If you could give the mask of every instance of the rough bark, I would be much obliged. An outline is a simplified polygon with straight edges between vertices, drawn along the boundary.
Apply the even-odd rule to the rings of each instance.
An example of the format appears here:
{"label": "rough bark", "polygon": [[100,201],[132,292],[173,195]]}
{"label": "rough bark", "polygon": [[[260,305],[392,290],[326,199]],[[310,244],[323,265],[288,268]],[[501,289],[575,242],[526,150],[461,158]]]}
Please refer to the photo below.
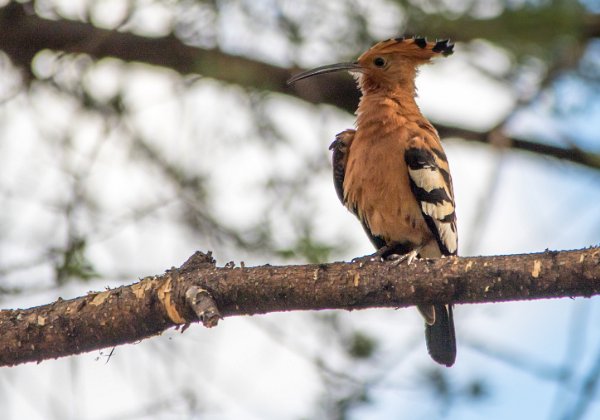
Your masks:
{"label": "rough bark", "polygon": [[31,361],[40,361],[133,342],[158,334],[170,327],[200,321],[207,327],[214,326],[222,316],[253,315],[277,311],[339,309],[347,310],[385,307],[398,308],[433,302],[478,303],[600,295],[600,247],[581,250],[518,255],[463,258],[454,257],[437,260],[423,260],[397,266],[386,262],[362,262],[285,266],[234,267],[232,263],[218,268],[210,254],[196,253],[178,269],[168,270],[164,275],[145,278],[134,284],[69,300],[60,299],[52,304],[26,309],[0,310],[0,366],[9,366]]}
{"label": "rough bark", "polygon": [[[173,35],[151,38],[130,33],[98,28],[88,23],[65,20],[52,20],[41,18],[31,11],[27,12],[28,4],[10,3],[0,10],[0,48],[31,77],[31,62],[36,54],[43,49],[86,54],[96,58],[113,57],[130,62],[140,62],[172,69],[182,74],[197,74],[246,87],[292,95],[314,104],[329,104],[353,113],[357,106],[359,94],[352,79],[345,74],[331,74],[305,80],[291,87],[286,85],[286,80],[301,69],[287,69],[246,58],[227,54],[217,49],[204,49],[187,45]],[[467,140],[529,152],[564,160],[600,170],[600,155],[592,152],[543,144],[535,140],[502,135],[497,131],[477,131],[435,123],[441,138],[458,137]]]}

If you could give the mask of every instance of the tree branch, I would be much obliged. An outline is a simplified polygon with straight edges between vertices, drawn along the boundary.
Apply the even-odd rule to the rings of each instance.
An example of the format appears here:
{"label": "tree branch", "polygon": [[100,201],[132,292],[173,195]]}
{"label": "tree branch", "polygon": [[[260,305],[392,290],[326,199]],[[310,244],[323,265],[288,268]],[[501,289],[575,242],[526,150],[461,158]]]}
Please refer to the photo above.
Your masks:
{"label": "tree branch", "polygon": [[201,321],[208,327],[215,326],[220,316],[253,315],[277,311],[339,309],[349,310],[382,307],[398,308],[433,302],[476,303],[581,296],[589,297],[600,293],[600,247],[584,250],[501,256],[420,260],[408,265],[395,266],[386,262],[319,264],[315,265],[240,267],[217,267],[210,254],[196,253],[178,269],[171,269],[161,276],[148,277],[134,284],[69,300],[60,299],[52,304],[26,309],[0,311],[0,366],[10,366],[30,361],[40,361],[133,342],[158,334],[170,327]]}
{"label": "tree branch", "polygon": [[[301,69],[295,68],[287,69],[246,58],[227,54],[217,49],[203,49],[187,45],[173,35],[152,38],[114,30],[101,29],[87,23],[67,20],[54,20],[44,19],[26,10],[30,5],[12,2],[0,10],[0,48],[10,56],[14,63],[26,70],[31,79],[31,62],[36,54],[43,49],[86,54],[96,58],[113,57],[126,61],[140,62],[172,69],[182,74],[197,74],[253,89],[265,90],[294,96],[314,104],[329,104],[353,113],[357,106],[359,94],[351,77],[341,74],[331,74],[305,80],[292,87],[286,86],[286,80]],[[531,139],[502,136],[502,146],[564,160],[600,170],[600,154],[575,149],[547,145]],[[491,139],[497,136],[497,131],[477,131],[435,123],[441,138],[454,137],[486,144],[498,144]]]}

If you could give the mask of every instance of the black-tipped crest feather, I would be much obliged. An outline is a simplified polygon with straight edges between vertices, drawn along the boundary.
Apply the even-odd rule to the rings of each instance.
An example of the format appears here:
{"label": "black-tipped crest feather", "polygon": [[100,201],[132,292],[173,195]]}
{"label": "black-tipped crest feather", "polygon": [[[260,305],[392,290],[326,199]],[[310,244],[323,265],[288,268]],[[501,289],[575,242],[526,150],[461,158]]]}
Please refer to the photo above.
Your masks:
{"label": "black-tipped crest feather", "polygon": [[452,55],[453,51],[454,44],[449,44],[449,40],[447,39],[445,40],[437,41],[435,45],[432,49],[432,51],[439,53],[441,53],[445,56]]}
{"label": "black-tipped crest feather", "polygon": [[414,39],[414,43],[419,47],[421,48],[425,48],[427,46],[427,42],[426,38],[420,37]]}

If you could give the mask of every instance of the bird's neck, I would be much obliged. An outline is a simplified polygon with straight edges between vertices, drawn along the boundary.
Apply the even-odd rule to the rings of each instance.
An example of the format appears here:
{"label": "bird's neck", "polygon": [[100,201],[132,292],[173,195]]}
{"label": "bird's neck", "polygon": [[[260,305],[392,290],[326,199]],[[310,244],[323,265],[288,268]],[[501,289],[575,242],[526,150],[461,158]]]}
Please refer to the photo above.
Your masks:
{"label": "bird's neck", "polygon": [[396,118],[401,117],[407,120],[412,121],[420,120],[424,118],[415,100],[415,90],[413,85],[412,87],[404,86],[406,87],[390,90],[380,90],[368,92],[363,92],[357,111],[357,124],[358,128],[367,124],[371,124],[376,121],[385,124],[386,117]]}

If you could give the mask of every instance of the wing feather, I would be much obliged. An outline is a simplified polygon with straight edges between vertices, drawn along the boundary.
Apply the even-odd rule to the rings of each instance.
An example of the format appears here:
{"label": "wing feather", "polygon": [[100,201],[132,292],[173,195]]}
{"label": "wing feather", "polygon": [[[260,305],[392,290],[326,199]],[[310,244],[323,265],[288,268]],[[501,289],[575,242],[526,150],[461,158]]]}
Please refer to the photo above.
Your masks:
{"label": "wing feather", "polygon": [[350,146],[354,138],[355,130],[349,129],[337,134],[335,139],[328,148],[333,151],[332,159],[334,186],[339,199],[343,205],[346,205],[346,201],[344,197],[344,182],[346,167]]}
{"label": "wing feather", "polygon": [[420,207],[428,226],[436,238],[441,251],[445,255],[455,255],[457,251],[457,241],[455,207],[450,176],[448,171],[438,165],[433,152],[421,147],[409,147],[405,153],[405,160],[407,164],[412,191]]}

